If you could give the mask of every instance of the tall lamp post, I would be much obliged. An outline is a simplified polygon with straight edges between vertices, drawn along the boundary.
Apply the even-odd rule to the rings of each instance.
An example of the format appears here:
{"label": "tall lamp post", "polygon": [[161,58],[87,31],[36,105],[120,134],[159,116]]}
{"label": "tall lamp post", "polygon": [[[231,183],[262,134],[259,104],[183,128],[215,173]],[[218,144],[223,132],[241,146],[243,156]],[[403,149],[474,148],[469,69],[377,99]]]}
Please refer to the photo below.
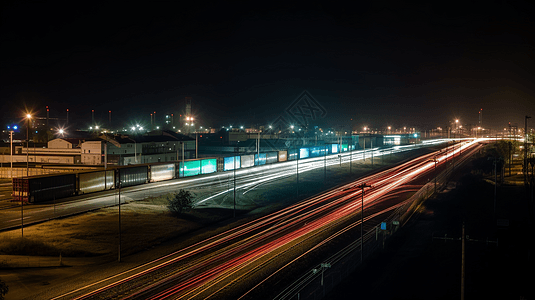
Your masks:
{"label": "tall lamp post", "polygon": [[438,161],[436,156],[438,155],[436,153],[433,159],[431,159],[429,160],[434,162],[434,192],[435,194],[437,190],[437,176],[436,171],[437,161]]}
{"label": "tall lamp post", "polygon": [[26,149],[27,155],[27,178],[29,175],[29,133],[30,121],[32,117],[30,113],[26,114],[27,124],[27,145]]}
{"label": "tall lamp post", "polygon": [[13,135],[14,131],[10,130],[12,131],[9,131],[10,135],[10,178],[13,178],[12,170],[13,168]]}
{"label": "tall lamp post", "polygon": [[365,183],[363,183],[359,185],[356,187],[362,190],[361,213],[361,239],[360,248],[361,264],[363,261],[363,222],[364,208],[364,204],[363,206],[364,200],[365,188],[372,188],[372,186]]}

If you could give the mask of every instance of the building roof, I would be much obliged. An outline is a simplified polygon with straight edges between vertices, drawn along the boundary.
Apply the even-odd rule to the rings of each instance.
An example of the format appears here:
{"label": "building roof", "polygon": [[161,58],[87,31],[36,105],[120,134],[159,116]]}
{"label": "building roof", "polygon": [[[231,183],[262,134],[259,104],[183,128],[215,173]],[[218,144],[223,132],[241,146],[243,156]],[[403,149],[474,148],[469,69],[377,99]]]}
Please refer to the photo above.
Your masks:
{"label": "building roof", "polygon": [[113,139],[120,144],[139,143],[161,142],[180,141],[194,141],[195,139],[181,134],[175,133],[171,131],[164,130],[164,131],[151,132],[150,135],[117,135],[113,136]]}

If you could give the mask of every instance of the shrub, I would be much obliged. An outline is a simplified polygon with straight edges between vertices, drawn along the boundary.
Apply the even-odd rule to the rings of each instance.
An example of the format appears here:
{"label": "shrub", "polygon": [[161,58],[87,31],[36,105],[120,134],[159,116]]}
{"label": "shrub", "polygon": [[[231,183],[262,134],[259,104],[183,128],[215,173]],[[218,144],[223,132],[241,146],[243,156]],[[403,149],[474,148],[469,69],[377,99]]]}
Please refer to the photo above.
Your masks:
{"label": "shrub", "polygon": [[9,289],[7,284],[0,279],[0,300],[3,300],[5,295],[7,294]]}
{"label": "shrub", "polygon": [[191,192],[181,189],[178,193],[168,199],[168,202],[167,207],[171,213],[175,215],[180,214],[192,208],[193,208],[193,204],[194,196]]}

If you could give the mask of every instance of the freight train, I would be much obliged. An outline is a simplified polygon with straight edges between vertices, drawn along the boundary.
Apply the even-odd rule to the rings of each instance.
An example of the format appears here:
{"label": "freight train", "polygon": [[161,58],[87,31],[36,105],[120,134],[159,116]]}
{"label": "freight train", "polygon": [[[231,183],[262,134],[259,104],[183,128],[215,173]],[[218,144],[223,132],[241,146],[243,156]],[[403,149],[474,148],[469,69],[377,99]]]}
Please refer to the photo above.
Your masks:
{"label": "freight train", "polygon": [[338,153],[339,149],[343,152],[349,151],[349,145],[330,144],[329,145],[252,154],[215,158],[200,159],[162,163],[122,166],[116,166],[106,170],[90,171],[13,178],[13,201],[21,201],[33,203],[49,201],[72,196],[114,189],[118,187],[126,187],[161,181],[226,171],[274,163]]}

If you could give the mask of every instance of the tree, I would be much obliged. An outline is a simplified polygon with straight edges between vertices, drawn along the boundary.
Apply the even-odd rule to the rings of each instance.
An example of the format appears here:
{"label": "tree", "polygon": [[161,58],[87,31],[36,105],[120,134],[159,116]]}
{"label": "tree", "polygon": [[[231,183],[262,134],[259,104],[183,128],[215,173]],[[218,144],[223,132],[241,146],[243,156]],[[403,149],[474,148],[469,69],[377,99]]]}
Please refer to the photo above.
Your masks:
{"label": "tree", "polygon": [[193,208],[194,195],[191,192],[181,189],[178,193],[173,196],[168,198],[168,203],[167,207],[172,214],[176,215],[180,214],[189,209]]}
{"label": "tree", "polygon": [[9,289],[7,284],[0,279],[0,300],[3,300],[5,295],[7,294]]}

